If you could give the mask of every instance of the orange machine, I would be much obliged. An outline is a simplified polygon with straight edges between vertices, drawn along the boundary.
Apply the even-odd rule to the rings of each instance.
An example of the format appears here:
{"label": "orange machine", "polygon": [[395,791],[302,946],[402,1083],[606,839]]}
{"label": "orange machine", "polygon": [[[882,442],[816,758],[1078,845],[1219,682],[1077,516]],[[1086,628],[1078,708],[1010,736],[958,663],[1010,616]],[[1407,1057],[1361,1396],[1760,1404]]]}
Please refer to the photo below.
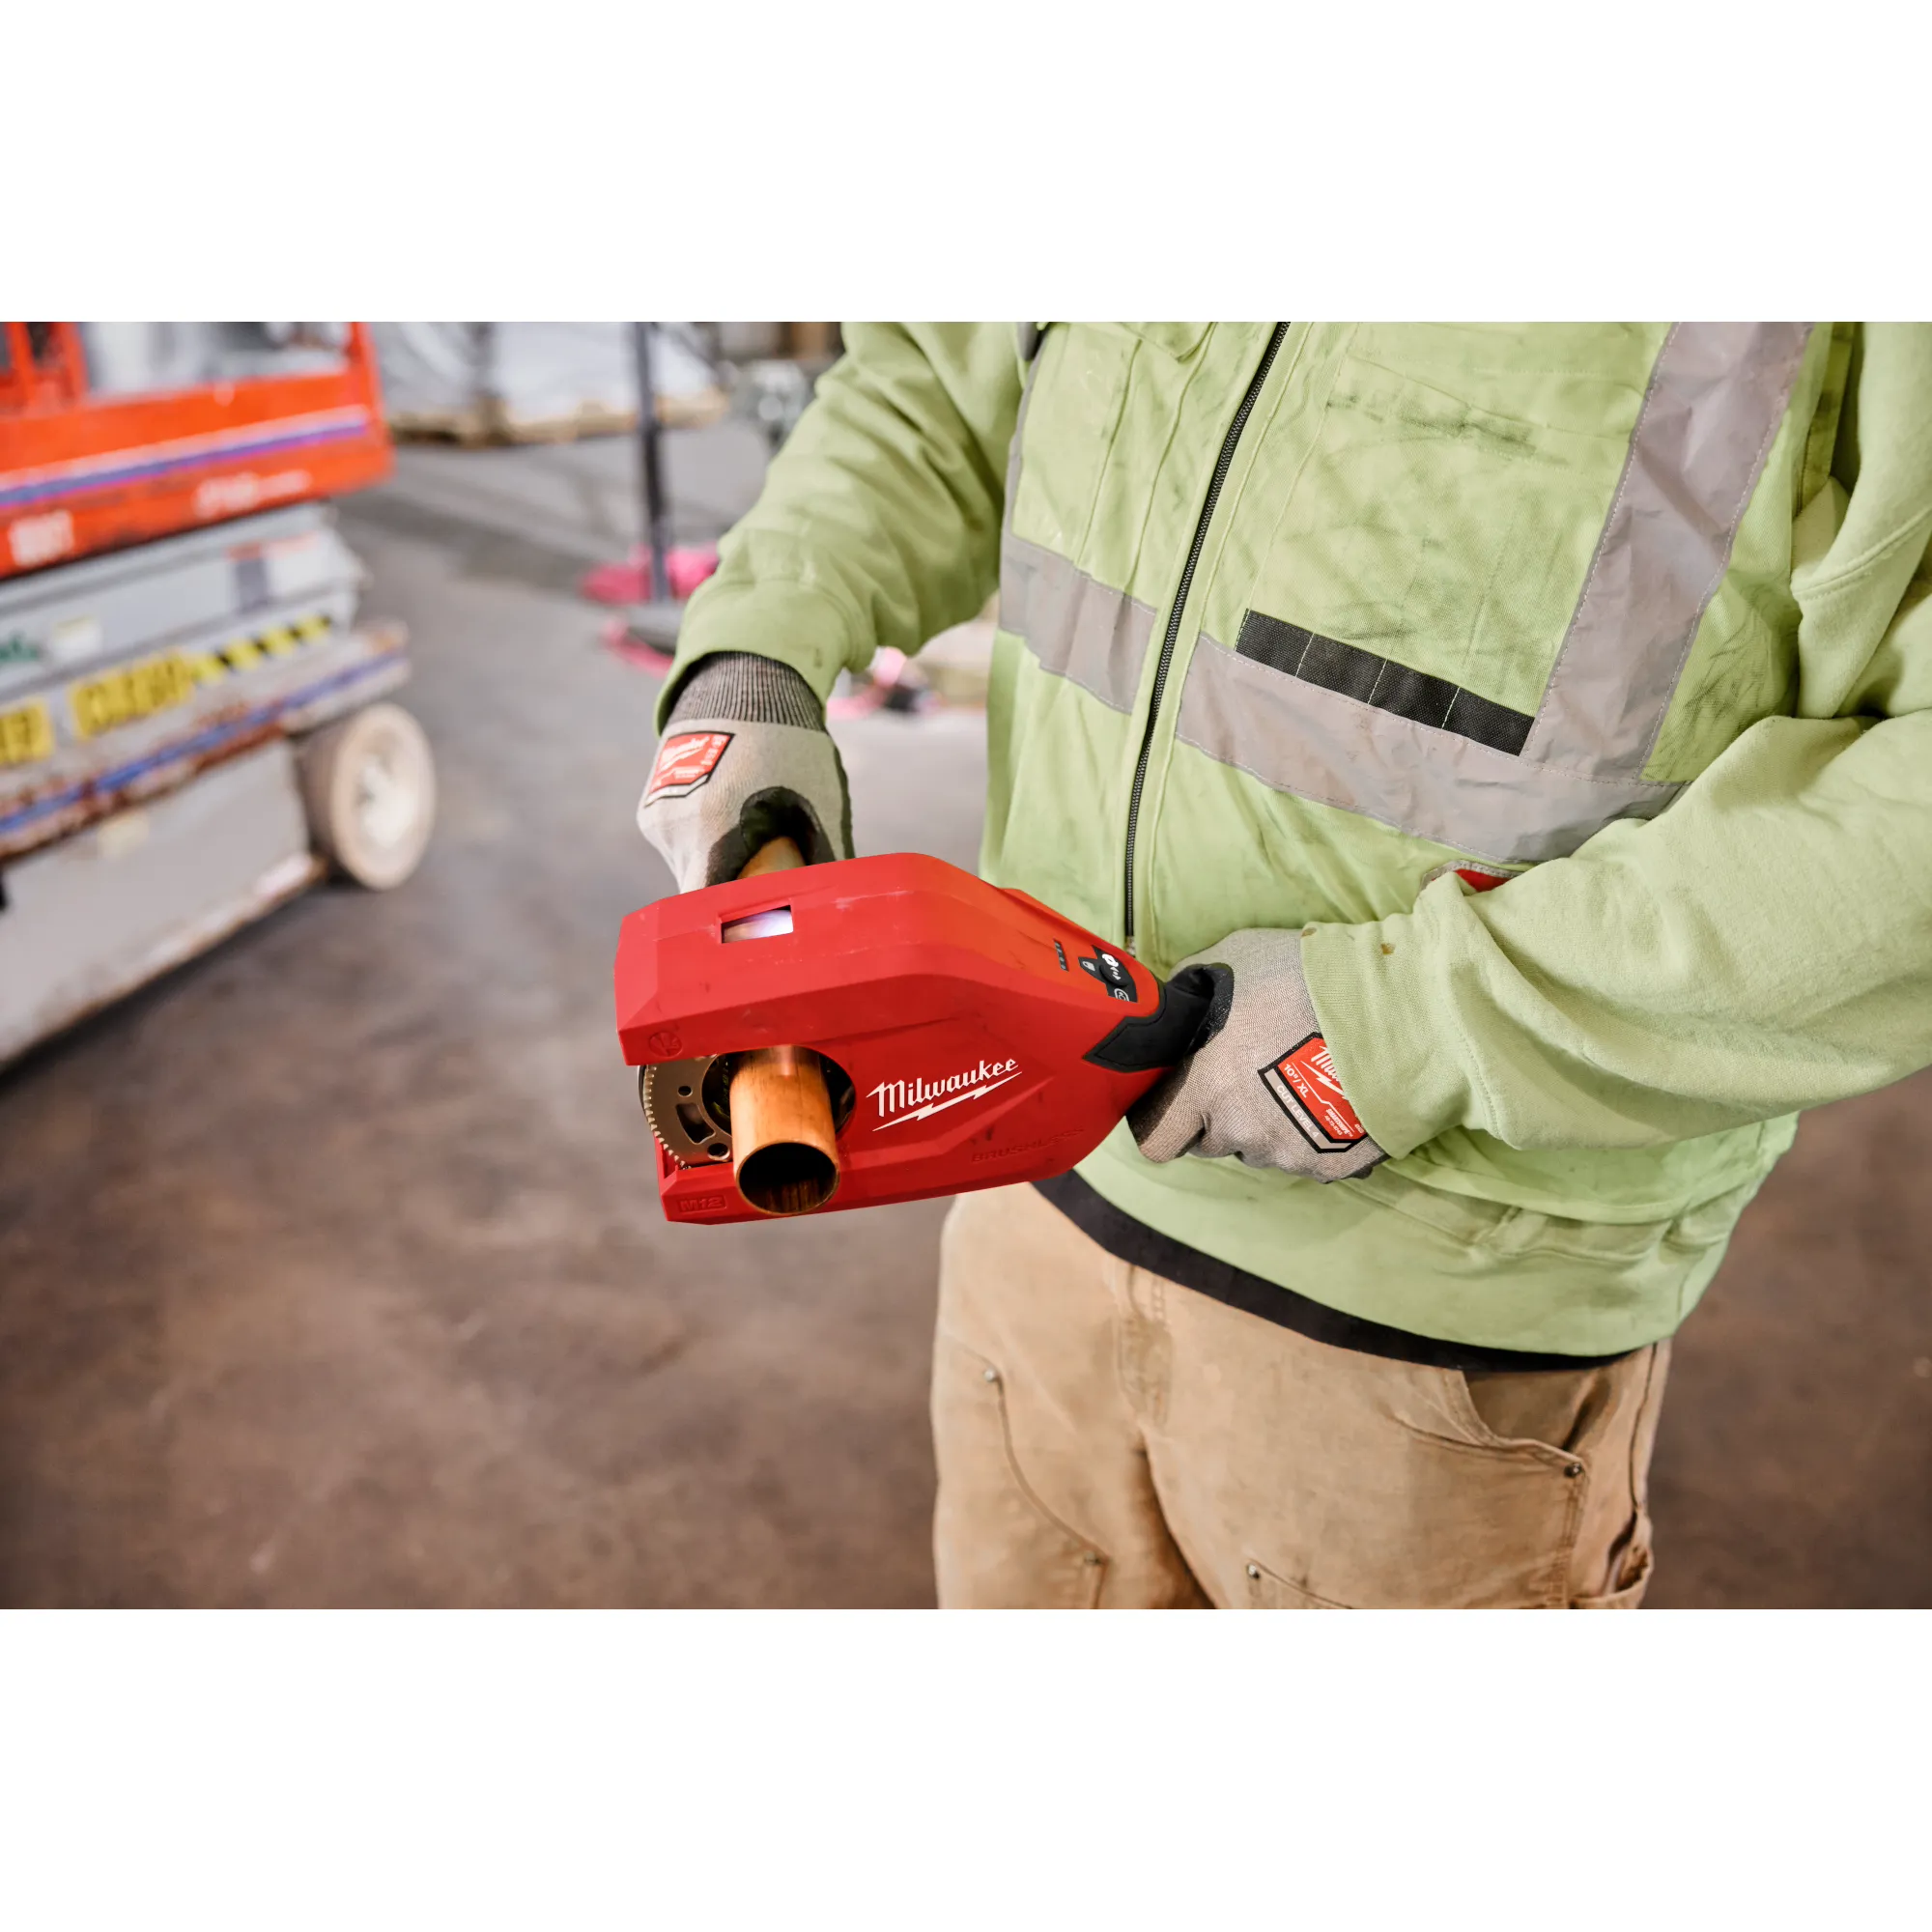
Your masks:
{"label": "orange machine", "polygon": [[339,349],[303,373],[256,375],[138,393],[103,393],[91,385],[80,331],[74,323],[0,323],[0,578],[307,499],[333,497],[383,479],[392,468],[373,349],[365,324],[349,324]]}
{"label": "orange machine", "polygon": [[330,497],[385,477],[391,466],[370,339],[362,325],[230,323],[0,324],[0,1064],[263,916],[332,869],[377,891],[403,883],[423,856],[434,819],[435,761],[420,725],[389,697],[410,676],[405,627],[359,613],[366,572],[340,533]]}

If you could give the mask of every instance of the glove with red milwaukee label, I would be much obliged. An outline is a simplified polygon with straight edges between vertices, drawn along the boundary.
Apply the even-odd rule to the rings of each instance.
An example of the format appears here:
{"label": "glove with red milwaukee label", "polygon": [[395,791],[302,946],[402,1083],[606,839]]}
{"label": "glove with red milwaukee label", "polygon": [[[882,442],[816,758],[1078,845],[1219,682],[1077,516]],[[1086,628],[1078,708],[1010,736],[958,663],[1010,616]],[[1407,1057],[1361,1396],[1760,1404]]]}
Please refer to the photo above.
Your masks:
{"label": "glove with red milwaukee label", "polygon": [[1206,969],[1218,981],[1204,1044],[1146,1094],[1128,1113],[1129,1127],[1143,1155],[1161,1163],[1190,1152],[1212,1158],[1232,1155],[1251,1166],[1265,1166],[1326,1182],[1361,1175],[1386,1156],[1365,1131],[1341,1087],[1302,974],[1300,931],[1242,930],[1181,964]]}
{"label": "glove with red milwaukee label", "polygon": [[668,863],[680,893],[736,877],[755,851],[777,837],[791,838],[809,865],[851,856],[853,851],[846,780],[817,696],[799,672],[774,660],[747,653],[720,653],[700,661],[684,682],[668,722],[637,815],[639,829]]}

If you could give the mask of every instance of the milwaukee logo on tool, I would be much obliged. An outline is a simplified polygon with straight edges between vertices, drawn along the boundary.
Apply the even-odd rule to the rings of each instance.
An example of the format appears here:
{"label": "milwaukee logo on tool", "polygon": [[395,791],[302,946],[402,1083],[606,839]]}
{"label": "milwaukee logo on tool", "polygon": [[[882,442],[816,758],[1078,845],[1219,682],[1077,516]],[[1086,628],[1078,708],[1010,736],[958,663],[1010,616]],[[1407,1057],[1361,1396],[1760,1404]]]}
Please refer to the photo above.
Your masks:
{"label": "milwaukee logo on tool", "polygon": [[733,736],[731,732],[688,732],[666,738],[662,743],[645,794],[646,804],[662,797],[682,797],[708,781]]}
{"label": "milwaukee logo on tool", "polygon": [[881,1117],[875,1130],[926,1117],[963,1102],[981,1097],[1018,1076],[1017,1061],[1010,1060],[989,1063],[982,1060],[972,1069],[930,1082],[923,1079],[884,1081],[870,1090]]}
{"label": "milwaukee logo on tool", "polygon": [[1322,1151],[1338,1151],[1360,1143],[1367,1133],[1344,1094],[1323,1037],[1313,1034],[1274,1063],[1261,1069],[1261,1076],[1271,1096],[1313,1146]]}

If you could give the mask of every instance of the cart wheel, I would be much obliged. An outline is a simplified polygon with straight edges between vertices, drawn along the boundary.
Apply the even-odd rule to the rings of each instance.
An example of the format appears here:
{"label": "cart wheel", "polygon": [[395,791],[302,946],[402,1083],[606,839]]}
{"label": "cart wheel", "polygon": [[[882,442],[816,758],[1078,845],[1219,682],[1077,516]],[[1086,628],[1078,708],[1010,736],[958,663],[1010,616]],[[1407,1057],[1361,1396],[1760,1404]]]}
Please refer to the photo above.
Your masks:
{"label": "cart wheel", "polygon": [[432,753],[421,727],[410,713],[391,703],[374,703],[312,734],[300,748],[302,784],[310,833],[317,848],[353,880],[370,890],[385,890],[401,884],[415,870],[425,849],[435,815],[436,782]]}

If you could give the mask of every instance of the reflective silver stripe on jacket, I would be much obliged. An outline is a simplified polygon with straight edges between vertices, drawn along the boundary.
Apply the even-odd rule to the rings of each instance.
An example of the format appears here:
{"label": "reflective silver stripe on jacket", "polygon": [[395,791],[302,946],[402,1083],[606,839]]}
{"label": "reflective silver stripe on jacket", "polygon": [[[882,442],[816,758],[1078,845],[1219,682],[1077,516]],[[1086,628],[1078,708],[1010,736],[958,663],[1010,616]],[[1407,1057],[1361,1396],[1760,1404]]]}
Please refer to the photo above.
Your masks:
{"label": "reflective silver stripe on jacket", "polygon": [[1615,818],[1658,813],[1681,787],[1642,780],[1704,612],[1725,573],[1739,525],[1790,402],[1811,324],[1677,324],[1656,359],[1617,490],[1556,664],[1520,754],[1509,754],[1288,675],[1201,637],[1192,658],[1176,732],[1179,740],[1281,790],[1359,812],[1400,830],[1498,863],[1526,863],[1567,854]]}
{"label": "reflective silver stripe on jacket", "polygon": [[1523,753],[1524,758],[1610,776],[1640,774],[1654,748],[1705,611],[1724,576],[1737,530],[1789,404],[1811,327],[1805,324],[1678,324],[1670,329],[1655,365],[1612,507]]}
{"label": "reflective silver stripe on jacket", "polygon": [[1107,586],[1053,552],[1017,537],[1009,528],[1002,546],[999,627],[1022,637],[1043,669],[1067,678],[1115,710],[1132,712],[1143,665],[1151,638],[1156,614],[1151,607]]}
{"label": "reflective silver stripe on jacket", "polygon": [[1398,830],[1499,864],[1524,863],[1564,855],[1617,817],[1655,815],[1674,797],[1677,786],[1608,779],[1529,763],[1525,758],[1286,675],[1268,665],[1221,647],[1204,636],[1197,646],[1185,686],[1176,736],[1220,762],[1241,768],[1271,788],[1360,813]]}

